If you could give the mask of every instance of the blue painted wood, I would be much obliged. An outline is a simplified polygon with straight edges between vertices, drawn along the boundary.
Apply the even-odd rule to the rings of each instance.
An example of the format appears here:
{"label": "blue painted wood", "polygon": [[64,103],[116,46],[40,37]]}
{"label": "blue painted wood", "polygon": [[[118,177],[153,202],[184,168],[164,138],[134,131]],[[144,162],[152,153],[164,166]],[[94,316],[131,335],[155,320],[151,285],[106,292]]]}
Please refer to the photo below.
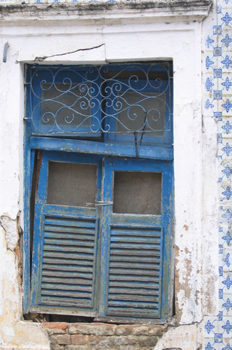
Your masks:
{"label": "blue painted wood", "polygon": [[[173,151],[171,141],[165,145],[161,143],[155,146],[143,145],[137,145],[137,151],[133,140],[127,139],[123,145],[124,136],[117,138],[121,143],[115,143],[45,137],[31,136],[33,127],[30,120],[33,101],[28,90],[26,110],[25,145],[25,158],[25,196],[24,207],[25,215],[24,238],[24,288],[25,292],[24,311],[34,310],[59,313],[73,313],[73,309],[79,315],[96,315],[96,308],[99,303],[99,315],[126,315],[125,310],[127,310],[127,317],[140,317],[141,302],[147,314],[143,318],[156,318],[167,319],[170,315],[170,304],[168,300],[170,292],[172,209],[173,179]],[[163,176],[162,205],[161,215],[124,215],[112,213],[112,205],[105,205],[94,208],[80,208],[51,205],[46,204],[48,169],[48,161],[75,162],[98,165],[97,196],[97,201],[109,202],[113,200],[112,194],[113,170],[148,171],[162,172]],[[33,256],[32,286],[30,286],[30,200],[33,165],[35,150],[40,150],[44,151],[36,201]],[[127,281],[122,280],[125,267],[133,272],[132,277],[140,287],[134,300],[127,296],[131,275],[127,276]],[[82,244],[82,249],[88,249],[94,241],[94,253],[97,259],[93,264],[93,251],[83,250],[82,252],[75,250]],[[69,291],[62,290],[63,282],[69,278]],[[149,285],[150,278],[157,282],[157,290]],[[172,111],[172,82],[168,102]],[[123,249],[127,254],[122,261],[118,260]],[[138,260],[132,262],[129,254],[131,250]],[[31,70],[26,73],[26,82],[31,81]],[[72,278],[81,281],[80,285],[71,282]],[[60,297],[63,292],[63,306],[58,303]],[[113,156],[122,158],[106,158],[104,167],[104,156]],[[124,282],[124,287],[120,288],[115,284]],[[131,305],[135,311],[132,316],[130,312]],[[71,247],[67,259],[67,247]],[[99,294],[98,287],[95,281],[100,282]],[[32,301],[30,301],[30,290],[32,290]],[[142,274],[146,281],[139,279]],[[70,258],[74,261],[74,265],[70,264]],[[90,279],[94,288],[88,284]],[[115,70],[114,66],[110,66],[110,70]],[[80,226],[85,221],[85,227]],[[73,304],[69,304],[71,297]],[[81,238],[85,235],[85,241]],[[98,267],[94,272],[94,266]],[[47,289],[51,294],[47,295]]]}
{"label": "blue painted wood", "polygon": [[96,264],[95,262],[97,253],[98,227],[97,209],[93,208],[84,208],[50,205],[46,205],[48,179],[49,161],[53,161],[90,164],[98,164],[96,200],[100,201],[101,171],[101,157],[95,158],[88,155],[65,154],[50,152],[44,152],[42,160],[38,189],[35,208],[35,215],[34,236],[32,270],[32,297],[31,304],[32,308],[40,309],[54,307],[60,307],[64,310],[71,307],[82,314],[86,311],[89,315],[89,310],[96,311]]}
{"label": "blue painted wood", "polygon": [[[107,158],[105,162],[103,192],[104,201],[109,202],[113,200],[113,195],[114,171],[136,171],[162,172],[162,181],[161,216],[151,215],[112,214],[112,205],[107,205],[103,207],[102,227],[102,242],[101,253],[102,259],[101,272],[99,316],[105,316],[103,315],[126,317],[159,318],[166,319],[169,314],[169,309],[168,298],[170,294],[171,278],[170,274],[171,252],[172,197],[173,191],[172,168],[172,162],[155,161],[115,158]],[[141,265],[149,270],[151,265],[156,271],[152,277],[142,272]],[[123,269],[124,273],[120,273],[114,274],[114,263],[120,264]],[[120,244],[116,244],[117,238],[118,236],[120,240]]]}
{"label": "blue painted wood", "polygon": [[[44,137],[30,137],[30,149],[36,149],[52,151],[63,151],[67,153],[75,152],[78,153],[84,153],[93,155],[96,154],[108,156],[127,157],[136,158],[136,149],[134,143],[130,144],[125,144],[105,143],[90,141],[79,140],[63,139],[59,139]],[[171,147],[157,146],[158,147],[138,145],[138,154],[139,158],[149,159],[166,160],[173,160],[173,149],[171,144]]]}
{"label": "blue painted wood", "polygon": [[[30,211],[30,203],[32,183],[32,177],[34,162],[34,151],[31,151],[29,144],[29,137],[31,134],[31,121],[28,119],[28,123],[25,123],[24,136],[24,233],[23,237],[24,243],[23,266],[24,296],[24,301],[23,305],[25,314],[29,311],[30,303],[30,292],[31,288],[30,283],[31,268],[30,263],[31,259],[30,246],[30,222],[31,218]],[[30,86],[26,85],[26,109],[25,111],[26,117],[29,118],[30,107],[29,87]],[[25,78],[24,76],[26,82],[30,81],[30,73],[28,69],[25,72]]]}

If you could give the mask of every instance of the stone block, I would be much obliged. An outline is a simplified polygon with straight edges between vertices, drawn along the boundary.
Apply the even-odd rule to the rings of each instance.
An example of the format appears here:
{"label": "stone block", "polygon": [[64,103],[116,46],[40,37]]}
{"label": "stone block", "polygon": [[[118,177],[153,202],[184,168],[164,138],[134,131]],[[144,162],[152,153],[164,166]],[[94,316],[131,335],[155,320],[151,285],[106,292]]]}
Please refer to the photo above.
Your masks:
{"label": "stone block", "polygon": [[166,330],[168,326],[167,324],[165,325],[158,325],[149,327],[149,330],[148,335],[151,335],[156,336],[154,335],[160,336],[162,335],[165,330],[166,332]]}
{"label": "stone block", "polygon": [[88,345],[67,345],[65,348],[65,350],[89,350],[89,349]]}
{"label": "stone block", "polygon": [[141,347],[148,347],[155,346],[158,341],[158,338],[155,336],[137,336],[138,343],[140,346]]}
{"label": "stone block", "polygon": [[92,324],[84,323],[74,323],[69,325],[69,332],[70,334],[74,334],[93,335],[102,336],[106,335],[107,336],[114,335],[115,333],[116,325],[104,324],[99,324],[101,323],[95,324],[97,323]]}
{"label": "stone block", "polygon": [[88,337],[83,335],[77,334],[75,335],[71,335],[71,343],[75,345],[86,345],[88,341]]}
{"label": "stone block", "polygon": [[57,344],[62,345],[71,344],[71,339],[70,335],[66,334],[53,334],[55,335],[51,335],[49,338],[52,344]]}
{"label": "stone block", "polygon": [[105,337],[101,336],[94,336],[90,335],[88,338],[90,346],[91,345],[96,345],[100,343]]}
{"label": "stone block", "polygon": [[63,346],[56,344],[51,344],[51,350],[65,350],[65,346],[63,344]]}
{"label": "stone block", "polygon": [[133,327],[132,330],[132,334],[135,335],[148,335],[149,333],[150,328],[149,326],[141,325],[142,326],[138,325],[137,327],[137,325]]}
{"label": "stone block", "polygon": [[133,330],[135,326],[131,325],[121,325],[117,326],[117,327],[115,331],[115,334],[119,336],[124,335],[124,336],[127,335],[131,335]]}

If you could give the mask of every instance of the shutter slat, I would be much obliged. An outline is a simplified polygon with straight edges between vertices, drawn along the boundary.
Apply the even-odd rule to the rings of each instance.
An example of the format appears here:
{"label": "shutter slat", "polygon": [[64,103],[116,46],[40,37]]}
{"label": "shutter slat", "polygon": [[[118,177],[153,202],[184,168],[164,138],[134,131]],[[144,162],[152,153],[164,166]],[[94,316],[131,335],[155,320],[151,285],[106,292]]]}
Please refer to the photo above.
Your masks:
{"label": "shutter slat", "polygon": [[[84,254],[71,254],[68,252],[62,252],[64,253],[49,251],[44,251],[44,257],[69,259],[72,261],[77,260],[84,260],[82,261],[89,260],[93,261],[93,255],[91,254],[88,255]],[[62,261],[59,262],[62,263]]]}
{"label": "shutter slat", "polygon": [[49,290],[44,289],[41,291],[41,295],[54,296],[65,296],[69,297],[70,296],[76,298],[81,298],[81,296],[80,292],[84,292],[85,293],[89,292],[89,298],[91,298],[92,288],[88,287],[85,286],[85,287],[80,286],[76,288],[76,291],[69,292],[71,291],[67,290],[63,290],[63,291],[58,290],[56,291],[48,289]]}
{"label": "shutter slat", "polygon": [[[43,256],[41,284],[41,297],[40,304],[60,307],[78,307],[89,308],[93,307],[93,289],[95,270],[93,262],[95,258],[96,243],[96,232],[95,228],[96,224],[95,220],[83,219],[55,218],[45,217],[45,229],[43,249]],[[92,240],[85,240],[85,236],[90,237]],[[69,239],[65,239],[67,234]]]}
{"label": "shutter slat", "polygon": [[109,294],[109,301],[111,300],[128,301],[136,301],[147,302],[151,302],[158,303],[159,301],[159,299],[157,297],[144,295],[134,295],[114,294]]}
{"label": "shutter slat", "polygon": [[[49,258],[49,253],[47,259],[45,256],[43,259],[43,263],[46,264],[52,264],[57,265],[55,264],[61,265],[59,264],[68,265],[69,263],[70,267],[70,270],[72,265],[77,267],[78,269],[78,265],[83,266],[93,266],[93,261],[89,260],[83,260],[82,256],[79,260],[77,260],[78,256],[77,258],[75,255],[76,259],[72,258],[69,260],[70,259],[65,259],[63,255],[63,258],[61,259],[56,259],[56,254],[50,257]],[[64,267],[65,269],[67,268],[65,267]],[[67,256],[65,257],[67,258]],[[50,254],[51,256],[51,253]]]}
{"label": "shutter slat", "polygon": [[114,242],[109,246],[113,249],[120,249],[124,250],[125,249],[129,249],[138,250],[136,249],[143,250],[154,250],[159,251],[160,249],[160,244],[141,244],[137,243],[139,244],[123,243],[125,244],[115,243]]}
{"label": "shutter slat", "polygon": [[119,243],[126,244],[130,243],[147,244],[160,244],[160,239],[149,238],[145,237],[131,237],[123,236],[125,237],[119,236],[120,237],[115,236],[117,237],[112,237],[111,241],[113,245],[114,244]]}
{"label": "shutter slat", "polygon": [[152,270],[136,269],[136,266],[134,269],[132,268],[126,270],[124,269],[117,269],[111,268],[110,270],[110,274],[113,275],[125,275],[123,274],[130,275],[148,276],[159,276],[159,267],[158,265],[157,270]]}
{"label": "shutter slat", "polygon": [[126,296],[131,294],[137,296],[137,295],[148,296],[148,295],[155,296],[159,296],[159,290],[154,290],[140,289],[132,288],[134,289],[126,288],[109,288],[109,295],[112,294],[117,294],[115,293],[123,294],[126,298]]}
{"label": "shutter slat", "polygon": [[[43,263],[43,272],[50,272],[53,274],[54,272],[52,271],[56,271],[56,275],[58,271],[66,271],[65,274],[69,274],[67,273],[70,272],[70,275],[76,272],[91,273],[92,273],[93,270],[92,267],[87,266],[83,266],[83,264],[80,265],[82,266],[74,265],[51,265]],[[59,272],[62,273],[64,272]]]}
{"label": "shutter slat", "polygon": [[116,275],[112,275],[110,272],[110,281],[131,281],[146,282],[155,283],[159,283],[159,278],[151,277],[145,276],[147,277],[139,276],[135,276],[137,275],[132,276],[127,274],[124,276]]}
{"label": "shutter slat", "polygon": [[152,256],[159,257],[160,255],[160,250],[158,250],[158,246],[156,250],[150,250],[142,251],[141,248],[128,250],[129,249],[112,249],[111,252],[112,255],[129,256]]}
{"label": "shutter slat", "polygon": [[125,228],[112,227],[110,238],[110,264],[108,280],[109,280],[108,301],[108,310],[107,314],[116,316],[157,317],[160,311],[160,287],[162,243],[162,230],[154,229],[135,228],[131,227]]}
{"label": "shutter slat", "polygon": [[45,224],[47,228],[47,225],[52,225],[55,230],[58,226],[66,226],[70,227],[74,226],[75,228],[80,227],[87,228],[91,228],[95,229],[95,225],[94,220],[90,221],[92,220],[79,219],[63,218],[56,217],[58,218],[50,217],[46,217],[46,221]]}
{"label": "shutter slat", "polygon": [[69,240],[63,239],[64,240],[56,239],[49,239],[45,238],[44,241],[45,244],[48,245],[61,245],[69,247],[70,246],[77,246],[88,247],[92,247],[94,246],[94,242],[93,241],[89,242],[77,240],[71,239],[73,240]]}
{"label": "shutter slat", "polygon": [[116,228],[114,227],[111,233],[111,237],[118,236],[123,236],[121,235],[129,236],[148,237],[152,237],[161,238],[160,230],[159,230],[151,229],[153,230],[146,229],[140,228],[142,229],[137,229],[132,227],[130,228],[125,229],[123,228]]}
{"label": "shutter slat", "polygon": [[127,269],[134,269],[149,270],[159,270],[160,268],[159,263],[159,259],[155,259],[154,258],[155,262],[154,264],[149,264],[127,263],[116,263],[111,262],[110,267],[111,268],[120,269],[122,270],[126,268]]}
{"label": "shutter slat", "polygon": [[63,247],[60,243],[60,245],[50,245],[44,244],[44,251],[52,251],[57,252],[55,251],[65,252],[69,252],[67,253],[73,252],[77,253],[94,254],[94,249],[89,248],[80,246],[76,247],[63,245]]}
{"label": "shutter slat", "polygon": [[141,259],[140,256],[123,256],[111,255],[111,262],[115,262],[117,261],[122,262],[139,263],[145,263],[143,264],[150,263],[156,263],[160,261],[159,257],[149,258],[143,256]]}
{"label": "shutter slat", "polygon": [[83,300],[82,298],[80,302],[80,300],[76,300],[73,298],[51,298],[50,298],[45,297],[41,298],[41,304],[53,306],[57,306],[62,307],[60,306],[75,307],[90,307],[91,305],[91,300]]}
{"label": "shutter slat", "polygon": [[78,231],[78,233],[69,233],[61,232],[63,233],[49,232],[45,232],[44,235],[45,238],[58,239],[64,239],[68,241],[71,240],[77,240],[90,241],[94,241],[94,235],[86,234],[80,235]]}
{"label": "shutter slat", "polygon": [[[45,276],[56,277],[60,277],[69,278],[69,280],[70,280],[77,278],[85,278],[92,279],[92,273],[85,273],[67,272],[53,271],[43,270],[42,274],[43,278]],[[70,282],[71,283],[73,281],[70,281]]]}
{"label": "shutter slat", "polygon": [[147,283],[133,282],[115,281],[110,281],[109,283],[109,287],[120,288],[132,288],[139,289],[143,288],[148,289],[159,289],[159,285],[151,284]]}

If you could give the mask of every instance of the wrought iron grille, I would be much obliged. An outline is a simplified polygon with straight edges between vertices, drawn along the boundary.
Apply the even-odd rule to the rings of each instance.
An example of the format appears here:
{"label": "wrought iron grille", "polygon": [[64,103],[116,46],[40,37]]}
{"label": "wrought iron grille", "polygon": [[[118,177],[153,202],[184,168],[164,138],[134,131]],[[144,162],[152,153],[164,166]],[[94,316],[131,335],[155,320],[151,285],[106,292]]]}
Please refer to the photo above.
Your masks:
{"label": "wrought iron grille", "polygon": [[91,65],[68,67],[33,66],[30,71],[30,112],[29,119],[31,123],[32,134],[37,135],[77,137],[90,137],[99,138],[103,135],[106,140],[112,140],[140,135],[140,141],[150,139],[166,139],[166,142],[172,142],[172,75],[172,65],[168,62],[148,64],[127,64],[95,66]]}

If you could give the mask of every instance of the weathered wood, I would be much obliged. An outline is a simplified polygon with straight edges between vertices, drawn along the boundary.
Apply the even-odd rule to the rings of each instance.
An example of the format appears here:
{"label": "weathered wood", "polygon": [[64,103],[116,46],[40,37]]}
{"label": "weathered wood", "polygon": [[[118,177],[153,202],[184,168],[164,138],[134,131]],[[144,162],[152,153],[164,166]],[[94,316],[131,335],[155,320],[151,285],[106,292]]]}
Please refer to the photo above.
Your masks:
{"label": "weathered wood", "polygon": [[150,316],[151,318],[149,319],[149,316],[142,316],[145,318],[136,318],[129,316],[131,317],[115,316],[98,316],[94,318],[94,322],[102,322],[112,324],[116,323],[117,324],[138,324],[157,325],[163,325],[166,323],[166,319],[165,321],[163,320],[155,319],[155,317],[159,317],[160,316],[156,314],[155,316],[154,314]]}
{"label": "weathered wood", "polygon": [[120,255],[121,257],[126,256],[156,256],[154,257],[160,256],[160,249],[158,248],[155,250],[151,250],[143,251],[142,252],[140,248],[137,249],[131,248],[131,250],[128,250],[128,248],[126,249],[111,249],[111,255]]}
{"label": "weathered wood", "polygon": [[[84,288],[88,288],[88,287],[84,287],[81,289],[79,288],[82,286],[92,286],[92,281],[80,280],[78,284],[73,286],[74,285],[56,284],[50,284],[42,283],[42,289],[60,290],[67,291],[75,291],[82,290],[85,291],[86,289]],[[92,287],[89,287],[90,288]]]}
{"label": "weathered wood", "polygon": [[44,241],[45,244],[48,245],[55,245],[68,246],[66,247],[73,246],[88,247],[92,247],[94,246],[94,242],[90,242],[75,240],[71,239],[73,240],[62,239],[64,240],[58,239],[45,238]]}
{"label": "weathered wood", "polygon": [[83,235],[79,234],[79,232],[77,233],[59,233],[49,232],[45,232],[44,235],[45,238],[60,239],[64,239],[68,241],[69,240],[75,240],[94,241],[95,239],[94,234],[92,235],[88,235],[90,234],[83,233]]}
{"label": "weathered wood", "polygon": [[141,264],[135,263],[119,263],[111,262],[110,264],[110,268],[114,268],[129,269],[141,269],[149,271],[152,270],[159,270],[160,268],[160,259],[154,259],[152,260],[156,260],[157,264],[149,264],[143,263],[145,264],[139,263]]}
{"label": "weathered wood", "polygon": [[69,300],[64,298],[60,299],[41,298],[40,304],[57,306],[60,307],[65,307],[63,306],[72,307],[90,307],[92,306],[92,302],[90,299],[89,301],[85,300],[79,300],[71,299]]}
{"label": "weathered wood", "polygon": [[[57,259],[57,255],[56,254],[51,257],[51,258],[44,256],[43,259],[43,263],[45,264],[49,264],[49,265],[53,264],[56,266],[57,264],[62,265],[60,264],[66,265],[70,265],[70,269],[72,265],[76,266],[80,265],[81,266],[93,266],[93,260],[91,259],[87,260],[82,257],[80,257],[80,259],[73,260],[75,259],[69,256],[70,259],[64,258]],[[76,258],[76,255],[75,256]],[[78,259],[78,256],[77,257]]]}
{"label": "weathered wood", "polygon": [[83,292],[85,293],[90,292],[89,295],[89,299],[91,296],[92,288],[90,287],[86,287],[86,286],[84,287],[78,287],[76,291],[77,292],[63,291],[50,290],[42,289],[41,291],[41,295],[51,296],[68,297],[78,298],[80,294],[78,291]]}
{"label": "weathered wood", "polygon": [[[44,251],[43,256],[45,257],[58,258],[69,259],[73,261],[74,260],[93,260],[93,255],[81,254],[72,254],[67,252],[67,253],[52,252],[48,251]],[[59,260],[57,261],[61,263],[61,261]],[[70,262],[71,261],[67,262],[70,263]],[[83,251],[82,253],[84,253]]]}
{"label": "weathered wood", "polygon": [[140,295],[144,296],[148,295],[155,296],[159,296],[159,290],[156,290],[138,289],[134,287],[133,289],[131,288],[109,288],[109,296],[112,294],[117,294],[117,293],[125,295]]}
{"label": "weathered wood", "polygon": [[68,233],[72,234],[89,235],[94,235],[95,233],[94,229],[90,228],[89,229],[84,227],[77,228],[76,226],[74,227],[56,226],[55,225],[51,226],[45,224],[45,233],[49,235],[51,231],[51,233],[61,233],[65,234],[65,238],[68,234]]}
{"label": "weathered wood", "polygon": [[127,310],[127,308],[132,309],[130,308],[135,308],[135,310],[139,309],[157,309],[158,307],[158,303],[154,303],[138,302],[120,301],[112,301],[112,300],[108,302],[108,306],[118,308],[116,307],[124,308],[124,306]]}
{"label": "weathered wood", "polygon": [[118,269],[110,268],[110,275],[122,275],[124,274],[126,276],[130,275],[147,276],[159,276],[160,274],[160,272],[156,270],[146,270],[140,269],[142,270],[136,269]]}
{"label": "weathered wood", "polygon": [[[135,244],[125,243],[123,244],[111,243],[110,246],[113,249],[120,249],[124,250],[128,249],[133,250],[140,250],[142,252],[143,250],[154,251],[152,250],[159,251],[160,251],[160,243],[159,245],[147,244],[149,245],[141,244]],[[144,252],[145,254],[148,252]]]}
{"label": "weathered wood", "polygon": [[143,282],[156,283],[158,284],[159,282],[159,278],[151,277],[145,276],[147,277],[137,276],[133,276],[125,275],[127,276],[114,275],[110,275],[109,281],[130,281],[134,282],[135,281],[143,283]]}
{"label": "weathered wood", "polygon": [[119,261],[122,262],[140,263],[155,263],[160,261],[159,256],[158,254],[158,258],[156,257],[149,258],[145,256],[129,256],[111,255],[110,257],[110,261],[113,262]]}
{"label": "weathered wood", "polygon": [[69,218],[61,219],[58,216],[57,218],[53,217],[46,217],[45,223],[46,227],[48,225],[52,225],[53,227],[64,226],[72,227],[88,228],[95,228],[95,221],[86,220],[82,219],[76,219],[76,220],[72,218],[68,219]]}
{"label": "weathered wood", "polygon": [[151,238],[145,237],[123,237],[119,236],[121,237],[111,237],[111,242],[115,244],[118,243],[131,244],[153,244],[160,245],[161,242],[160,239]]}
{"label": "weathered wood", "polygon": [[78,247],[68,246],[63,246],[59,245],[55,246],[56,245],[50,245],[44,244],[44,251],[62,252],[67,253],[73,252],[77,253],[88,254],[94,254],[94,249],[89,248],[85,247],[81,248],[83,247],[76,246]]}
{"label": "weathered wood", "polygon": [[[53,265],[45,264],[45,262],[44,261],[43,268],[43,272],[54,274],[54,270],[56,274],[58,271],[67,271],[63,273],[65,274],[65,275],[70,272],[70,274],[72,274],[76,272],[91,273],[93,272],[93,268],[88,266],[83,266],[82,262],[81,265],[82,266],[75,265],[77,266],[67,265],[69,266],[61,265]],[[90,261],[89,263],[88,261],[88,265],[91,265]],[[61,273],[63,272],[59,272]]]}
{"label": "weathered wood", "polygon": [[157,284],[151,284],[153,285],[146,283],[138,283],[126,282],[110,281],[109,284],[110,287],[118,288],[116,287],[123,288],[129,288],[142,289],[140,288],[149,289],[159,289],[159,285]]}
{"label": "weathered wood", "polygon": [[155,317],[153,316],[158,314],[157,313],[158,307],[154,307],[154,311],[152,311],[148,309],[143,308],[139,309],[135,309],[133,308],[130,310],[127,309],[129,308],[120,308],[110,307],[108,310],[107,314],[112,314],[116,316],[118,316],[117,315],[122,317],[123,314],[123,316],[136,317],[134,316],[140,317],[142,316],[146,318],[151,317]]}
{"label": "weathered wood", "polygon": [[151,302],[158,303],[159,301],[159,299],[157,297],[149,296],[130,295],[118,294],[110,294],[108,299],[109,301],[113,300],[124,301],[132,301]]}
{"label": "weathered wood", "polygon": [[[68,285],[79,285],[79,283],[79,281],[83,279],[88,281],[90,281],[85,283],[87,284],[92,284],[92,278],[83,278],[82,276],[82,279],[78,278],[60,278],[46,277],[42,277],[42,283],[56,283]],[[82,283],[80,283],[80,284],[84,284]]]}
{"label": "weathered wood", "polygon": [[93,274],[91,273],[86,273],[68,272],[60,272],[59,270],[57,271],[48,271],[43,269],[42,274],[43,278],[44,276],[59,277],[69,278],[71,284],[72,279],[79,278],[84,278],[91,279],[93,278]]}
{"label": "weathered wood", "polygon": [[113,227],[111,233],[112,236],[116,236],[135,237],[149,237],[153,238],[153,237],[157,238],[161,238],[161,235],[160,230],[148,229],[144,229],[143,227],[140,229],[131,227],[131,228],[126,229],[121,228],[117,228]]}

